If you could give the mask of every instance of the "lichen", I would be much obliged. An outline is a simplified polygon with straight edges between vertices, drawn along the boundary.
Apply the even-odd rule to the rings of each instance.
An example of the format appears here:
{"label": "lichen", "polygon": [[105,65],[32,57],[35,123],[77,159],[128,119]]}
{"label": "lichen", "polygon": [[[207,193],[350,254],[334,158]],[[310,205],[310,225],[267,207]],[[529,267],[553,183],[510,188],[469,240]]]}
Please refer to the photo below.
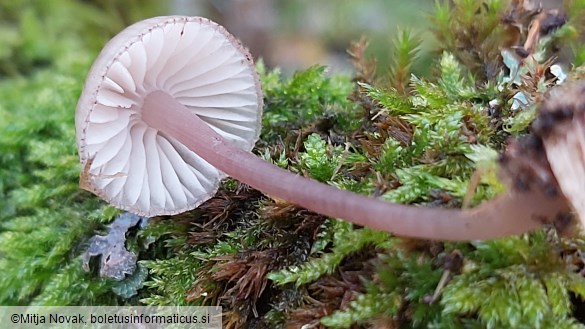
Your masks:
{"label": "lichen", "polygon": [[112,223],[107,226],[108,233],[105,235],[96,235],[89,239],[88,243],[89,245],[82,257],[84,270],[90,272],[90,262],[91,258],[96,257],[100,258],[99,265],[99,273],[101,277],[110,278],[119,281],[123,280],[127,275],[132,276],[136,269],[137,255],[133,252],[126,249],[126,236],[131,228],[136,227],[144,228],[147,224],[148,218],[129,213],[125,213],[116,217]]}

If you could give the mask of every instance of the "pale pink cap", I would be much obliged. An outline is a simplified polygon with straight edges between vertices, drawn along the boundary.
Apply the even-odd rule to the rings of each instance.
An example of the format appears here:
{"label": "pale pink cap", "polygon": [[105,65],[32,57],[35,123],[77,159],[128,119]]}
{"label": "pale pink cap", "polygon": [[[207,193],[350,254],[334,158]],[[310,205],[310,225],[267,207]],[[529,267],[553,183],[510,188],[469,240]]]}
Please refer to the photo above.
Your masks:
{"label": "pale pink cap", "polygon": [[141,118],[141,107],[145,96],[154,91],[164,91],[191,110],[223,137],[237,147],[248,151],[252,149],[260,133],[263,102],[260,84],[250,53],[223,27],[205,18],[197,17],[170,16],[153,18],[135,23],[110,40],[92,66],[76,110],[76,134],[82,169],[81,186],[101,197],[114,206],[144,216],[170,215],[193,209],[214,195],[224,174],[174,139],[148,126]]}

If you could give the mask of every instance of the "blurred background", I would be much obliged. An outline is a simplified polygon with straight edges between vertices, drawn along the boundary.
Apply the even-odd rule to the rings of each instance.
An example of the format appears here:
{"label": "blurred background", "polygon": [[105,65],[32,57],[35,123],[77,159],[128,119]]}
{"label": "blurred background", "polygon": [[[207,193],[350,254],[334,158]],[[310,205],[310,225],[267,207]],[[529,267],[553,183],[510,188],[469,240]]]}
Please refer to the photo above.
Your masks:
{"label": "blurred background", "polygon": [[318,1],[304,0],[281,1],[277,0],[173,0],[167,11],[174,13],[207,16],[223,25],[247,45],[255,57],[264,59],[267,65],[280,67],[286,72],[305,68],[318,63],[342,70],[350,67],[345,53],[351,41],[355,41],[365,35],[370,41],[370,49],[383,67],[390,54],[391,40],[397,28],[410,29],[426,41],[423,46],[428,48],[432,47],[432,39],[430,35],[422,35],[429,23],[427,17],[432,11],[434,2],[429,0],[413,0],[409,1],[393,0],[322,0]]}
{"label": "blurred background", "polygon": [[[430,23],[428,17],[434,8],[434,1],[428,0],[321,0],[317,1],[303,0],[93,0],[0,0],[0,76],[21,74],[37,67],[53,63],[56,58],[69,58],[82,47],[88,47],[91,53],[96,53],[109,38],[131,23],[147,17],[172,14],[205,16],[223,25],[249,48],[256,58],[262,58],[269,67],[279,66],[285,73],[319,64],[330,66],[334,70],[351,70],[346,51],[351,42],[365,35],[370,42],[369,55],[378,59],[380,71],[384,69],[390,58],[392,50],[392,40],[397,28],[407,29],[422,39],[421,47],[425,50],[433,49],[433,38],[430,32],[422,32]],[[67,43],[76,37],[81,40],[68,49]],[[413,71],[419,73],[428,65],[422,65]]]}

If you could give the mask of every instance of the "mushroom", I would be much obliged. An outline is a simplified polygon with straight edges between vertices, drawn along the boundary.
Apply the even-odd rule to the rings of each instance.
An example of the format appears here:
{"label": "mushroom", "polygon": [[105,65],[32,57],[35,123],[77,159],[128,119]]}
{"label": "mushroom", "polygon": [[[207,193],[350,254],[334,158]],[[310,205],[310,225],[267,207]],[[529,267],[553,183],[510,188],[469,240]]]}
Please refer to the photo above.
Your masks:
{"label": "mushroom", "polygon": [[539,115],[532,125],[532,130],[542,141],[551,171],[558,182],[561,192],[571,205],[572,209],[576,212],[581,223],[581,227],[585,227],[585,199],[583,195],[585,186],[585,102],[582,98],[585,94],[585,81],[567,83],[567,85],[556,87],[551,90],[539,111]]}
{"label": "mushroom", "polygon": [[116,207],[144,216],[170,215],[193,209],[214,195],[221,179],[228,175],[269,195],[281,198],[302,207],[331,217],[345,219],[360,225],[383,230],[402,236],[447,240],[487,239],[522,233],[535,228],[567,211],[565,198],[551,196],[536,188],[525,191],[513,191],[471,210],[426,208],[395,204],[341,190],[292,173],[259,159],[250,153],[259,135],[262,106],[262,94],[258,77],[249,52],[224,28],[205,18],[172,16],[151,18],[134,24],[113,38],[101,52],[91,69],[76,110],[76,130],[82,170],[80,179],[81,187],[98,195]]}

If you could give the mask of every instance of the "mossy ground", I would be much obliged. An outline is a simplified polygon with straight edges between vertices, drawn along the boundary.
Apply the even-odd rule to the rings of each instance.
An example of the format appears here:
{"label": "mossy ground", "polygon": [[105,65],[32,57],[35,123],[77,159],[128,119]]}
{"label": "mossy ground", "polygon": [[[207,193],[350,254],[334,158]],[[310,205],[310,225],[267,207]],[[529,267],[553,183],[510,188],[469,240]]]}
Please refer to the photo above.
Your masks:
{"label": "mossy ground", "polygon": [[[307,324],[317,327],[440,328],[584,328],[585,284],[582,253],[585,243],[581,236],[563,238],[551,226],[526,235],[486,242],[448,243],[405,239],[318,215],[265,195],[228,178],[216,196],[197,209],[174,217],[153,219],[147,229],[127,237],[127,246],[139,255],[141,274],[117,283],[83,271],[81,257],[91,235],[100,234],[118,212],[77,186],[79,167],[74,139],[73,113],[85,75],[101,41],[137,17],[106,2],[81,3],[62,0],[2,8],[15,23],[0,28],[0,35],[20,35],[0,55],[0,274],[0,305],[117,305],[124,304],[179,305],[221,304],[225,309],[224,324],[227,328],[292,328]],[[364,55],[368,44],[363,40],[350,45],[349,54],[357,71],[353,78],[333,74],[318,65],[287,78],[259,64],[266,104],[261,138],[254,153],[289,170],[344,189],[390,201],[434,207],[473,206],[502,192],[504,186],[496,177],[497,157],[507,138],[525,133],[541,96],[559,80],[550,70],[550,58],[560,51],[573,52],[574,72],[580,72],[585,48],[578,43],[583,24],[585,1],[570,1],[568,21],[541,38],[533,52],[534,60],[519,61],[515,55],[500,50],[523,43],[536,14],[506,1],[458,0],[451,5],[438,1],[435,17],[437,33],[445,48],[436,53],[431,77],[416,77],[409,71],[419,52],[417,37],[402,31],[395,39],[395,60],[387,75],[376,75],[375,62]],[[74,10],[82,20],[72,29],[64,22],[41,17],[65,17]],[[112,19],[112,31],[101,31],[95,23],[97,19]],[[514,109],[519,92],[526,102]]]}

